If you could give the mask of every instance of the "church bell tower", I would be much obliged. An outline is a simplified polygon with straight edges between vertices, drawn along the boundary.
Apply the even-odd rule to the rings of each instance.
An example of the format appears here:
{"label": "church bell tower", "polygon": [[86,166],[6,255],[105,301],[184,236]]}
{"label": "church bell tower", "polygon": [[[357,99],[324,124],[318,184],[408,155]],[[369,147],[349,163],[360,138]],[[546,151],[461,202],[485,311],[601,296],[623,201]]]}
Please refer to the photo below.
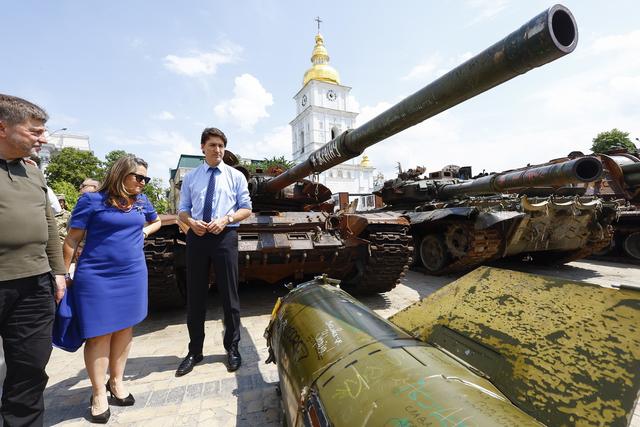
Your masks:
{"label": "church bell tower", "polygon": [[[305,161],[310,153],[320,148],[346,130],[355,127],[356,112],[349,111],[348,98],[351,88],[341,85],[338,72],[329,65],[329,56],[322,36],[319,31],[320,19],[316,18],[318,25],[318,32],[315,38],[315,45],[311,57],[312,66],[305,72],[302,87],[294,97],[296,104],[296,116],[290,123],[292,130],[292,157],[295,163]],[[367,162],[359,162],[355,159],[339,165],[320,174],[319,181],[334,192],[345,191],[354,194],[370,193],[373,188],[373,168]]]}

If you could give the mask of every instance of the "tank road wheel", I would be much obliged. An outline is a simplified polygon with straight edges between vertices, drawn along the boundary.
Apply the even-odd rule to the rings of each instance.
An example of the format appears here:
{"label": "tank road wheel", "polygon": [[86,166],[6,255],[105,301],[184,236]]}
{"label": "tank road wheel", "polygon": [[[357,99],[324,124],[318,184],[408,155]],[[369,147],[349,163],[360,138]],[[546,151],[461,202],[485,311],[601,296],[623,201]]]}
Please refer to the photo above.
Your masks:
{"label": "tank road wheel", "polygon": [[636,260],[640,260],[640,232],[634,232],[625,237],[623,241],[622,247],[625,254],[632,258]]}
{"label": "tank road wheel", "polygon": [[439,234],[426,234],[421,240],[419,246],[419,255],[423,265],[429,274],[438,274],[446,268],[450,260],[450,255],[447,249],[443,236]]}
{"label": "tank road wheel", "polygon": [[448,229],[446,233],[446,239],[445,237],[446,246],[451,254],[455,257],[460,258],[466,256],[469,249],[470,243],[470,238],[468,230],[464,227],[456,225],[451,225]]}

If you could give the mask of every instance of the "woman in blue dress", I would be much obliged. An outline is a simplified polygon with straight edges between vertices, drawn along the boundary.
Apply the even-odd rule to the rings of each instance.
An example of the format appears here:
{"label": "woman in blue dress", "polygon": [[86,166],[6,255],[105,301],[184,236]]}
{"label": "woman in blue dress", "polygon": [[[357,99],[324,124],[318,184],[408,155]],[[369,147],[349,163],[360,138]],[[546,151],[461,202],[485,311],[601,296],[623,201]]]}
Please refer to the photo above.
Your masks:
{"label": "woman in blue dress", "polygon": [[[121,406],[132,406],[136,400],[126,390],[123,380],[124,371],[132,340],[132,327],[147,316],[147,271],[143,249],[144,238],[160,229],[160,221],[153,207],[142,192],[149,179],[147,175],[147,164],[144,160],[128,155],[117,160],[108,171],[104,182],[98,192],[83,194],[74,209],[70,223],[70,229],[64,243],[64,260],[68,269],[78,244],[86,233],[86,242],[75,271],[73,282],[69,281],[68,285],[73,286],[81,335],[85,338],[84,357],[88,374],[92,384],[91,421],[106,424],[110,415],[107,392],[111,393],[112,401]],[[110,375],[105,387],[107,368]]]}

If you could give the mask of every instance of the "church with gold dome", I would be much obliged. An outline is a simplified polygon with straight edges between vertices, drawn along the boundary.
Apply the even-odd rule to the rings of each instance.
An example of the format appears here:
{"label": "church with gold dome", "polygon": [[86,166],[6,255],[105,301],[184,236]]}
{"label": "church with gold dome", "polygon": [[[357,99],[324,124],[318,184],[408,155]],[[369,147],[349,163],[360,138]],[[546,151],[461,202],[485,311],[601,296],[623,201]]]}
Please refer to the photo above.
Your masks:
{"label": "church with gold dome", "polygon": [[[323,38],[319,31],[315,38],[315,45],[311,57],[312,65],[304,74],[302,87],[294,97],[296,104],[296,116],[290,123],[292,130],[292,157],[295,164],[306,160],[309,154],[318,149],[346,130],[355,127],[355,120],[358,113],[350,110],[349,99],[350,87],[341,85],[339,74],[329,63],[329,57]],[[374,169],[366,155],[359,158],[353,159],[332,168],[320,174],[318,180],[335,194],[339,192],[348,192],[351,200],[359,196],[359,208],[365,209],[373,206],[373,196],[370,196],[373,190]]]}

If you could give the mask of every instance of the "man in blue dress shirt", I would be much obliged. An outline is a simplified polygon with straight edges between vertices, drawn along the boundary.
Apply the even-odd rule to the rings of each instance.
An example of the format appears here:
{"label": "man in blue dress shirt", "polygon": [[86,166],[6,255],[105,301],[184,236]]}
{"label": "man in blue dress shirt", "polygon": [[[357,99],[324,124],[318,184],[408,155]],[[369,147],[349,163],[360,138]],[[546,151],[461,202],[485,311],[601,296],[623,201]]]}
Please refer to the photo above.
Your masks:
{"label": "man in blue dress shirt", "polygon": [[187,322],[190,339],[188,354],[176,371],[176,376],[181,376],[190,372],[203,358],[202,352],[205,334],[204,327],[206,312],[206,298],[208,290],[209,266],[213,263],[217,288],[222,298],[225,330],[223,343],[228,357],[228,368],[230,372],[238,369],[241,363],[241,357],[238,350],[238,343],[240,339],[240,312],[238,292],[238,242],[237,231],[238,223],[250,215],[252,207],[246,179],[241,172],[225,164],[223,160],[227,139],[224,133],[216,128],[206,128],[201,135],[201,148],[205,156],[205,162],[185,176],[182,183],[179,210],[179,219],[190,227],[187,236]]}

